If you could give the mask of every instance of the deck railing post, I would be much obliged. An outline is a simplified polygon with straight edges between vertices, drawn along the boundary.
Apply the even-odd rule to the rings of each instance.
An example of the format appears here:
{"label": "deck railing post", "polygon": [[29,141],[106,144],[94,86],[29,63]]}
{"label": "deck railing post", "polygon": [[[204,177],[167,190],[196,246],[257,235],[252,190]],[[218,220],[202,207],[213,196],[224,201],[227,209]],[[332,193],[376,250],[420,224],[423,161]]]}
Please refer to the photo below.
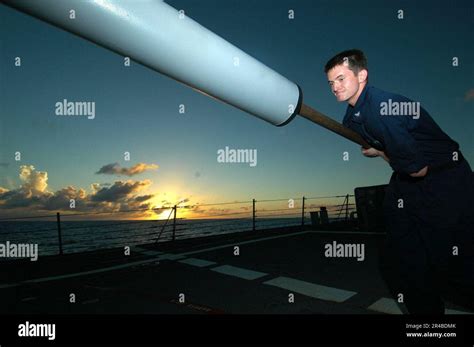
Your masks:
{"label": "deck railing post", "polygon": [[349,213],[348,209],[349,201],[349,194],[347,194],[346,197],[347,201],[346,206],[346,214],[345,218],[346,222],[348,221]]}
{"label": "deck railing post", "polygon": [[176,225],[176,219],[177,209],[177,205],[174,205],[174,211],[173,224],[173,228],[172,241],[175,241]]}
{"label": "deck railing post", "polygon": [[63,255],[62,240],[61,228],[60,219],[60,214],[61,213],[57,212],[57,224],[58,234],[59,250],[59,254],[62,255]]}
{"label": "deck railing post", "polygon": [[303,195],[302,202],[302,218],[301,225],[304,226],[305,224],[305,198]]}
{"label": "deck railing post", "polygon": [[253,204],[253,226],[252,230],[255,231],[256,229],[255,225],[256,219],[256,200],[254,199],[252,200]]}

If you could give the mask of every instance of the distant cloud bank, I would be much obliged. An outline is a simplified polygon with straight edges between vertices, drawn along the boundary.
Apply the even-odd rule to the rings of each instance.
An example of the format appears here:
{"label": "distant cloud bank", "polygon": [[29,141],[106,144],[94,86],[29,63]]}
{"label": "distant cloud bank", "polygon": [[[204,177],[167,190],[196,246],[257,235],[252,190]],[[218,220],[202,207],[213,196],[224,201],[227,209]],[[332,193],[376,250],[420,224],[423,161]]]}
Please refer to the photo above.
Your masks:
{"label": "distant cloud bank", "polygon": [[121,175],[130,176],[134,176],[149,170],[157,170],[159,166],[154,164],[139,163],[129,168],[122,167],[117,163],[108,164],[103,166],[100,170],[95,173],[98,174]]}

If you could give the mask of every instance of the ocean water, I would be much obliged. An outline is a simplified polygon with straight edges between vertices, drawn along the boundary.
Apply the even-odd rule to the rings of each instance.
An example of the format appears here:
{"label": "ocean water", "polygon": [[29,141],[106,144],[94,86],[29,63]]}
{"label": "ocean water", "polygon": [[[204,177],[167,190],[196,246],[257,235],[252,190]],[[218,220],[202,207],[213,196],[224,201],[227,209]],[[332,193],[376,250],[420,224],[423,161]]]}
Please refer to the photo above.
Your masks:
{"label": "ocean water", "polygon": [[[146,243],[154,243],[160,235],[158,242],[172,240],[172,221],[165,226],[165,221],[109,221],[61,221],[61,230],[63,253],[74,253],[101,249],[130,246]],[[59,242],[57,221],[0,221],[0,243],[19,243],[38,244],[39,256],[59,254]],[[175,236],[175,240],[252,230],[252,218],[247,219],[177,220]],[[256,226],[258,230],[301,224],[301,217],[297,218],[256,218]],[[309,224],[310,220],[306,219],[305,224]]]}

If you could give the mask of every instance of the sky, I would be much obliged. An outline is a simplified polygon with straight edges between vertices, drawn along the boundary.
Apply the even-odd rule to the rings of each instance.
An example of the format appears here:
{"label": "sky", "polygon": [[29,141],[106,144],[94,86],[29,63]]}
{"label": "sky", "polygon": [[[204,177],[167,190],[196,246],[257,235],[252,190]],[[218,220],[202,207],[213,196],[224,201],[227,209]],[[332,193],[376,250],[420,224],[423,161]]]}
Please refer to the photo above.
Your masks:
{"label": "sky", "polygon": [[[359,146],[301,117],[296,117],[285,127],[276,127],[229,105],[217,101],[133,61],[130,67],[124,67],[122,56],[6,6],[0,4],[0,217],[23,216],[70,210],[70,198],[76,199],[75,212],[111,211],[160,207],[180,203],[189,206],[225,202],[329,196],[353,194],[355,188],[388,183],[392,170],[382,158],[367,158],[361,155]],[[467,160],[473,164],[474,96],[474,48],[468,39],[474,35],[472,1],[398,1],[230,0],[169,0],[169,4],[281,74],[301,87],[307,104],[341,123],[347,105],[336,101],[329,88],[323,68],[327,60],[340,51],[352,48],[362,49],[368,57],[370,85],[403,95],[420,102],[445,132],[458,143]],[[54,105],[64,99],[96,102],[96,118],[57,116]],[[251,166],[247,163],[218,163],[217,151],[226,147],[233,149],[257,149],[257,165]],[[226,208],[195,207],[182,214],[191,217],[204,217],[230,209]],[[135,218],[156,218],[154,213],[135,214]],[[21,66],[15,66],[15,57],[21,57]],[[178,113],[181,104],[187,108],[184,114]],[[343,160],[343,152],[349,152],[349,160]],[[453,66],[453,57],[458,57],[458,66]],[[125,160],[124,152],[130,153],[130,161]],[[294,19],[289,18],[289,10],[294,10]],[[169,214],[164,210],[159,217]]]}

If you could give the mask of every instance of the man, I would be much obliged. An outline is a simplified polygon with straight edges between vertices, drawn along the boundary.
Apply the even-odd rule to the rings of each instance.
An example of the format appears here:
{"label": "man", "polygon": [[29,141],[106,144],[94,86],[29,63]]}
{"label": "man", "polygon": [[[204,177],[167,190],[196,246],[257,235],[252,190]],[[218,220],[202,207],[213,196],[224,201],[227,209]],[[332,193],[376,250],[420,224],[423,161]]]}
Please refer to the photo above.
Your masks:
{"label": "man", "polygon": [[[388,284],[398,302],[403,302],[410,313],[421,314],[444,314],[443,296],[466,305],[474,303],[474,199],[473,173],[468,163],[463,157],[458,144],[442,131],[425,109],[408,98],[381,90],[368,85],[368,74],[367,59],[361,50],[348,50],[338,54],[327,62],[325,69],[330,87],[339,102],[347,101],[348,105],[343,124],[360,134],[372,147],[367,149],[362,148],[362,153],[368,157],[382,157],[394,169],[384,198],[384,210],[387,233],[387,248],[384,254],[383,270]],[[456,297],[449,297],[454,292]]]}

